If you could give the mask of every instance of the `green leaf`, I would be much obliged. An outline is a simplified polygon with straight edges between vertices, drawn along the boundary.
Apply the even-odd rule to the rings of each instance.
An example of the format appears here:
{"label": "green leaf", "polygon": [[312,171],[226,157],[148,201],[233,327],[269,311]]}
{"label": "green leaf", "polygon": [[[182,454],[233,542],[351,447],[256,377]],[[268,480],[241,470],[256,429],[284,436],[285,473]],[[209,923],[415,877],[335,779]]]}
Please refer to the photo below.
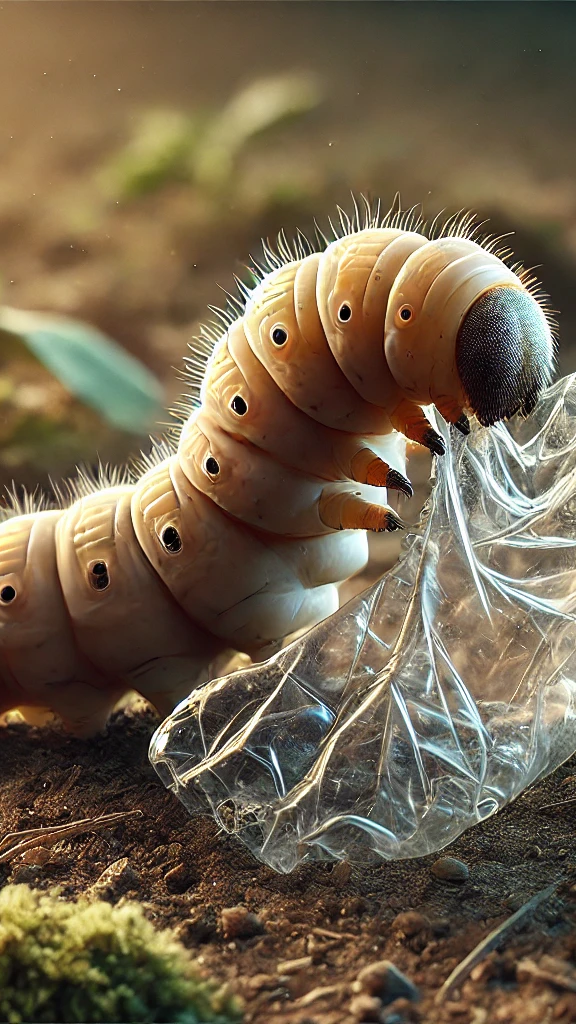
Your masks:
{"label": "green leaf", "polygon": [[322,98],[320,83],[314,73],[295,71],[256,79],[236,94],[215,118],[199,146],[195,157],[193,170],[196,181],[202,185],[214,188],[226,184],[232,177],[235,158],[242,148],[253,138],[287,121],[301,116],[317,107]]}
{"label": "green leaf", "polygon": [[100,182],[106,193],[126,199],[133,199],[156,190],[171,181],[188,181],[190,177],[189,163],[194,150],[199,132],[199,119],[174,110],[151,110],[144,113],[138,118],[134,132],[128,142],[112,159],[108,161],[99,175]]}
{"label": "green leaf", "polygon": [[163,407],[163,388],[155,376],[139,361],[95,328],[74,320],[43,313],[29,312],[7,307],[0,307],[0,330],[17,335],[28,348],[60,381],[68,390],[99,412],[109,423],[126,431],[139,434],[146,432],[154,427]]}

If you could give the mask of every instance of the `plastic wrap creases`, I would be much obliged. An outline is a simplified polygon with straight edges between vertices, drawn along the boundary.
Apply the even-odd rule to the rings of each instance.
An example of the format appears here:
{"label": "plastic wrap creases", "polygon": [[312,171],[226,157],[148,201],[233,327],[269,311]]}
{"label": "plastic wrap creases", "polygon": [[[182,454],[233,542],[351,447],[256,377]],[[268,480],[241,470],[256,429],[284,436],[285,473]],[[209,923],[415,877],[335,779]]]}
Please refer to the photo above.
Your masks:
{"label": "plastic wrap creases", "polygon": [[237,834],[258,858],[282,873],[313,857],[346,858],[353,861],[415,857],[440,850],[467,828],[488,817],[576,750],[576,375],[552,385],[530,417],[486,429],[474,423],[470,437],[456,436],[439,417],[434,424],[447,441],[447,455],[437,461],[434,488],[417,527],[407,536],[399,562],[380,581],[268,661],[204,685],[193,692],[158,729],[151,744],[151,760],[163,781],[193,813],[211,811],[224,828]]}

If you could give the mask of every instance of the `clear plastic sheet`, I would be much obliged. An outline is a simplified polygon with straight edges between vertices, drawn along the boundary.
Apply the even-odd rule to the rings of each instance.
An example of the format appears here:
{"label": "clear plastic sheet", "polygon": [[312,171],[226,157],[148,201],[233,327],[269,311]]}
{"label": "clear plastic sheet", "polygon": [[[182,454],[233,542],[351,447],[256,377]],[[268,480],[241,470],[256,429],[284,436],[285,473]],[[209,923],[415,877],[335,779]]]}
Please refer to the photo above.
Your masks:
{"label": "clear plastic sheet", "polygon": [[576,377],[571,375],[549,389],[530,418],[487,429],[474,425],[468,439],[455,434],[439,419],[435,425],[449,443],[446,456],[436,461],[437,481],[417,529],[407,536],[399,563],[376,584],[265,663],[213,681],[194,691],[156,731],[150,758],[161,778],[192,812],[211,811],[226,830],[235,832],[257,857],[279,871],[288,872],[304,859],[330,857],[360,860],[416,857],[439,850],[470,826],[488,817],[576,750]]}

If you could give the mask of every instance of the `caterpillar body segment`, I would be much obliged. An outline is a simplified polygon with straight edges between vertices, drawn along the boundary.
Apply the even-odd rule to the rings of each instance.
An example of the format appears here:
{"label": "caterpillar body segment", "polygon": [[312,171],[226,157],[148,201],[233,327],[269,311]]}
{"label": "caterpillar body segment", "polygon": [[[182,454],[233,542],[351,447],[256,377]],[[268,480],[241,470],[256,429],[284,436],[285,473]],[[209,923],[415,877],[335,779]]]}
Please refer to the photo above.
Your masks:
{"label": "caterpillar body segment", "polygon": [[[334,494],[343,494],[384,510],[384,515],[396,518],[391,508],[383,502],[387,491],[359,484],[352,493],[348,483],[331,483],[278,462],[262,450],[240,442],[212,423],[200,413],[185,425],[179,447],[179,461],[188,480],[232,516],[261,530],[285,536],[304,537],[316,536],[335,528],[344,528],[324,519],[323,509],[326,499]],[[351,528],[365,528],[359,522],[351,524]]]}
{"label": "caterpillar body segment", "polygon": [[0,712],[19,707],[49,708],[74,724],[76,731],[92,731],[104,725],[109,712],[126,688],[119,681],[99,672],[78,646],[60,585],[56,562],[56,528],[62,513],[58,511],[40,511],[7,521],[0,526],[1,599],[0,604]]}
{"label": "caterpillar body segment", "polygon": [[361,433],[387,434],[394,428],[385,410],[364,401],[341,370],[334,358],[323,330],[317,303],[316,287],[321,256],[315,253],[301,262],[291,262],[275,274],[265,277],[248,301],[243,319],[243,326],[251,349],[286,396],[311,419],[332,428]]}
{"label": "caterpillar body segment", "polygon": [[533,396],[538,395],[550,380],[554,348],[551,330],[545,311],[515,273],[495,255],[471,240],[448,238],[428,243],[406,261],[391,290],[385,321],[385,358],[403,392],[422,404],[434,404],[450,423],[456,423],[467,408],[476,414],[481,423],[488,425],[512,415],[522,407],[529,411]]}
{"label": "caterpillar body segment", "polygon": [[[305,564],[306,551],[302,549],[300,570],[297,543],[295,539],[292,557],[287,557],[286,540],[277,549],[274,536],[253,529],[228,514],[192,484],[182,470],[178,458],[174,457],[136,487],[133,500],[138,539],[154,568],[173,596],[189,617],[234,648],[252,652],[306,625],[307,607],[316,608],[319,599],[333,608],[336,592],[332,586],[323,596],[302,583],[310,574]],[[355,548],[355,571],[364,566],[367,556],[365,543]],[[335,544],[332,558],[333,574],[330,585],[341,580],[339,559]],[[182,547],[174,553],[166,542],[166,531],[176,531]],[[308,550],[324,538],[313,536],[308,539]],[[352,561],[347,547],[344,564],[348,568]],[[325,566],[319,586],[327,582]],[[158,501],[157,492],[162,492],[162,501]]]}
{"label": "caterpillar body segment", "polygon": [[361,435],[325,426],[313,420],[287,398],[248,345],[243,322],[237,319],[230,327],[207,368],[202,388],[202,406],[205,413],[232,437],[247,441],[269,453],[278,461],[297,469],[331,481],[349,478],[359,482],[381,485],[391,484],[388,475],[393,469],[391,480],[410,495],[409,483],[401,472],[405,467],[405,459],[399,439],[395,433],[380,435],[367,434]]}
{"label": "caterpillar body segment", "polygon": [[422,224],[393,213],[381,222],[370,213],[364,226],[344,220],[343,234],[315,253],[299,238],[293,251],[281,237],[278,256],[265,248],[270,264],[252,290],[241,284],[241,297],[188,358],[189,374],[195,393],[174,443],[161,444],[141,468],[95,483],[81,477],[68,507],[34,510],[26,507],[0,525],[0,712],[20,706],[32,721],[43,708],[57,712],[69,728],[81,734],[99,729],[119,695],[135,688],[166,714],[234,651],[260,657],[292,632],[311,626],[338,608],[338,584],[365,566],[368,554],[366,531],[395,530],[403,524],[388,502],[389,488],[411,495],[405,464],[405,438],[419,442],[441,457],[445,444],[426,416],[425,407],[432,404],[464,434],[472,413],[486,426],[519,410],[528,414],[551,377],[554,347],[546,306],[523,270],[503,262],[491,244],[474,241],[470,219],[450,223],[440,237],[429,237]]}
{"label": "caterpillar body segment", "polygon": [[57,551],[58,573],[77,643],[103,676],[122,680],[126,686],[147,692],[152,685],[154,692],[172,691],[198,675],[208,659],[220,650],[215,640],[190,621],[169,594],[136,539],[131,512],[133,487],[116,487],[82,498],[63,513],[57,528]]}
{"label": "caterpillar body segment", "polygon": [[333,242],[322,255],[319,266],[316,294],[322,325],[331,353],[354,388],[365,400],[385,410],[391,419],[405,398],[382,356],[383,328],[389,295],[389,289],[408,256],[426,243],[426,238],[414,232],[402,232],[398,228],[369,232],[359,232]]}

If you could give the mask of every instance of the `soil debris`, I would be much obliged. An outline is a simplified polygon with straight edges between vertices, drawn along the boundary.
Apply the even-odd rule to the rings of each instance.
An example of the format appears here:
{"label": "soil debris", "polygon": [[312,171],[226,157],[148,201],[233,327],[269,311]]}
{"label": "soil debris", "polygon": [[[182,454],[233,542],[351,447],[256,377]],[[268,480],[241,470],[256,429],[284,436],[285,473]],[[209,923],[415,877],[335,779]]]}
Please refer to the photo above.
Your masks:
{"label": "soil debris", "polygon": [[[576,975],[576,845],[570,804],[542,812],[542,805],[559,799],[563,779],[576,772],[576,757],[505,810],[462,836],[447,852],[470,867],[469,879],[458,884],[443,884],[430,872],[439,855],[409,861],[347,866],[348,882],[337,887],[332,876],[339,866],[323,862],[302,864],[292,875],[280,876],[256,861],[234,837],[224,834],[210,818],[190,818],[175,797],[163,787],[147,760],[147,746],[157,719],[149,710],[116,712],[104,734],[82,742],[56,730],[14,723],[3,729],[0,746],[0,816],[3,834],[34,830],[45,836],[60,826],[98,819],[112,810],[119,816],[97,831],[66,832],[51,845],[38,843],[51,854],[40,863],[23,863],[20,854],[0,866],[3,883],[15,872],[27,872],[27,882],[44,891],[58,885],[64,898],[73,898],[105,883],[108,902],[138,899],[155,926],[172,926],[206,973],[227,984],[246,1001],[245,1024],[359,1024],[378,1008],[377,1024],[542,1024],[543,1019],[568,1024],[575,1019],[576,994],[569,983]],[[476,950],[476,955],[437,1004],[434,998],[451,974]],[[510,896],[532,907],[511,926]],[[390,965],[370,990],[363,985],[382,961]],[[404,991],[382,988],[386,979],[404,986]],[[548,889],[550,894],[536,905],[533,896]],[[543,856],[529,855],[535,838]],[[489,948],[494,931],[499,930],[497,948]]]}
{"label": "soil debris", "polygon": [[222,908],[221,915],[222,930],[225,938],[250,938],[262,932],[262,924],[257,915],[251,912],[244,906]]}
{"label": "soil debris", "polygon": [[127,856],[115,861],[106,868],[89,890],[90,894],[102,899],[115,897],[130,890],[137,890],[139,886],[139,878],[137,873],[131,865]]}
{"label": "soil debris", "polygon": [[467,881],[470,873],[467,865],[458,859],[451,857],[441,857],[431,866],[431,873],[437,878],[443,881],[460,882]]}
{"label": "soil debris", "polygon": [[178,894],[184,893],[198,880],[198,876],[191,866],[183,861],[181,861],[175,866],[168,869],[164,876],[164,881],[168,892]]}
{"label": "soil debris", "polygon": [[411,1001],[418,1001],[420,997],[419,989],[389,960],[385,960],[370,964],[363,968],[358,975],[357,981],[353,987],[365,991],[370,995],[378,997],[383,1003],[388,1003],[398,998],[405,998]]}

